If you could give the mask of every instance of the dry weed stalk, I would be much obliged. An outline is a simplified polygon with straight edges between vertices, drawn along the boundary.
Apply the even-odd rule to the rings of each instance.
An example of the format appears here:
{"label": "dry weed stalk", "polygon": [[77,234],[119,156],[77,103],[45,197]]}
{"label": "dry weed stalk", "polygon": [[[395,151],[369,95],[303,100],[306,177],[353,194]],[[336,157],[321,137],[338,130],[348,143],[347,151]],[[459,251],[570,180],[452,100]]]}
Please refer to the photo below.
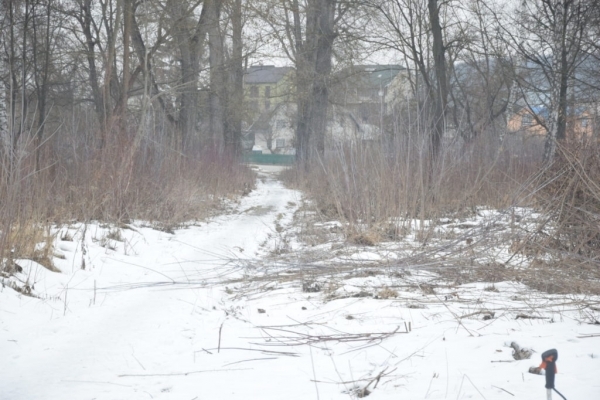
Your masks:
{"label": "dry weed stalk", "polygon": [[[308,171],[289,171],[285,177],[288,182],[306,191],[312,200],[314,215],[306,213],[305,217],[313,223],[336,220],[346,240],[346,246],[375,246],[382,242],[402,241],[408,234],[422,246],[418,248],[397,249],[398,258],[388,266],[434,269],[455,283],[515,281],[549,293],[600,294],[600,194],[600,157],[596,143],[562,147],[558,158],[552,167],[544,169],[536,158],[530,155],[538,144],[535,140],[519,145],[513,137],[505,145],[504,149],[492,152],[487,142],[475,142],[466,150],[448,145],[435,185],[424,186],[421,166],[425,161],[418,150],[418,143],[407,140],[386,152],[375,146],[333,147],[321,165]],[[337,257],[343,254],[332,233],[312,226],[307,237],[312,245],[319,244],[318,239],[330,241]],[[496,211],[497,217],[487,217],[480,223],[463,223],[464,218],[477,217],[482,206]]]}
{"label": "dry weed stalk", "polygon": [[315,165],[307,172],[303,170],[288,171],[283,177],[288,183],[305,191],[314,199],[315,209],[323,220],[338,220],[344,223],[346,236],[350,242],[362,245],[373,245],[380,242],[401,238],[417,224],[417,229],[424,238],[431,233],[427,230],[432,227],[424,222],[450,216],[470,215],[476,207],[487,206],[497,208],[504,208],[526,197],[531,189],[525,182],[538,171],[540,160],[529,156],[532,152],[531,148],[508,140],[500,150],[487,138],[471,143],[467,149],[459,143],[448,143],[434,181],[428,184],[428,175],[423,166],[428,162],[422,140],[409,137],[398,139],[384,149],[376,145],[352,146],[338,145],[332,147],[320,165]]}
{"label": "dry weed stalk", "polygon": [[95,132],[84,117],[80,120],[73,117],[72,131],[65,130],[65,125],[37,149],[28,132],[23,133],[13,149],[1,149],[0,160],[0,259],[30,258],[53,270],[50,227],[73,221],[101,221],[119,224],[134,220],[150,221],[168,231],[185,221],[204,219],[222,205],[222,199],[238,196],[254,186],[254,173],[235,159],[222,154],[217,149],[192,147],[187,152],[175,151],[168,136],[151,128],[141,136],[137,131],[108,132],[102,146],[97,145]]}

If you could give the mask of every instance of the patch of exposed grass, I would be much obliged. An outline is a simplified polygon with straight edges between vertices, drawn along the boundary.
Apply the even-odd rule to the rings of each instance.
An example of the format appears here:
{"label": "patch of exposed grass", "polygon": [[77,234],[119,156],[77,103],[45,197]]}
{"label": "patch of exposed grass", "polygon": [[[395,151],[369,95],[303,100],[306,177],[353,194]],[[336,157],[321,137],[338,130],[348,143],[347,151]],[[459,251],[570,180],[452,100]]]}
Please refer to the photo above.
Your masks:
{"label": "patch of exposed grass", "polygon": [[10,244],[10,251],[5,252],[5,268],[9,268],[17,259],[28,259],[36,262],[51,271],[56,272],[60,272],[53,263],[54,251],[54,242],[56,238],[56,234],[52,234],[49,227],[33,221],[26,221],[26,222],[13,225],[2,239],[4,243]]}

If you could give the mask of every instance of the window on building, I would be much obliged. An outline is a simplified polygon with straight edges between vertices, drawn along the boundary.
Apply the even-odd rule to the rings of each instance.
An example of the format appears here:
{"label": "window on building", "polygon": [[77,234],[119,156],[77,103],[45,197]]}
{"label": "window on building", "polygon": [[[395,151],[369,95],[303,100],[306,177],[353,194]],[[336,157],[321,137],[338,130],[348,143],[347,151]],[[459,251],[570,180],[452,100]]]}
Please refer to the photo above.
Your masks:
{"label": "window on building", "polygon": [[589,118],[583,118],[581,121],[581,126],[582,128],[586,128],[588,127],[590,122]]}
{"label": "window on building", "polygon": [[281,120],[277,120],[275,124],[276,129],[282,129],[286,128],[286,121]]}
{"label": "window on building", "polygon": [[276,148],[284,148],[285,146],[285,139],[276,139]]}
{"label": "window on building", "polygon": [[256,101],[251,101],[250,104],[250,108],[252,112],[257,112],[259,111],[258,102]]}
{"label": "window on building", "polygon": [[258,97],[259,93],[259,88],[256,86],[252,86],[250,89],[250,97],[254,98]]}
{"label": "window on building", "polygon": [[270,86],[266,86],[265,89],[265,97],[269,98],[271,95],[271,90]]}
{"label": "window on building", "polygon": [[522,126],[527,127],[533,125],[533,117],[531,114],[527,113],[522,116]]}
{"label": "window on building", "polygon": [[266,100],[264,103],[265,109],[268,110],[270,109],[271,105],[271,104],[270,100]]}

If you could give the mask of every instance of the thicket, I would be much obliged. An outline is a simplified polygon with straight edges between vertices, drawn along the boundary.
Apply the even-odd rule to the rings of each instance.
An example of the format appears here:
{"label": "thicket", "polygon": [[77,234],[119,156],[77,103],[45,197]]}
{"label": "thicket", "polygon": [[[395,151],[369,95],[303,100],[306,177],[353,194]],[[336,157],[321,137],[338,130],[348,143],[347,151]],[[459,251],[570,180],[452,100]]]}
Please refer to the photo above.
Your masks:
{"label": "thicket", "polygon": [[541,176],[538,185],[540,189],[537,197],[538,207],[545,218],[544,223],[550,225],[549,229],[539,229],[526,244],[540,253],[553,255],[546,263],[558,267],[563,270],[566,277],[578,277],[583,280],[600,278],[600,148],[596,141],[585,143],[571,143],[560,147],[556,160]]}
{"label": "thicket", "polygon": [[[473,226],[454,238],[452,248],[447,249],[448,240],[440,240],[439,254],[453,255],[443,264],[453,266],[445,272],[464,279],[493,281],[510,280],[522,281],[532,287],[551,292],[580,293],[598,293],[597,281],[600,277],[600,150],[596,141],[566,142],[558,147],[558,157],[550,164],[544,164],[542,138],[517,134],[506,136],[503,143],[482,137],[467,145],[459,139],[447,139],[440,163],[432,179],[427,167],[428,159],[423,142],[406,138],[395,143],[331,147],[319,164],[307,169],[295,169],[285,172],[284,177],[288,183],[306,192],[314,209],[322,220],[340,220],[347,243],[355,245],[367,245],[400,240],[410,233],[424,245],[428,238],[439,236],[435,227],[477,216],[477,211],[486,208],[500,211],[500,215],[514,215],[511,223],[488,221],[486,227]],[[475,266],[473,259],[486,259],[487,255],[498,252],[503,247],[509,253],[495,262]],[[420,258],[438,255],[434,244],[429,244]],[[517,256],[519,265],[531,268],[514,268],[509,266]]]}
{"label": "thicket", "polygon": [[109,133],[103,147],[98,146],[97,133],[90,122],[94,118],[83,111],[74,117],[68,131],[62,123],[46,142],[38,147],[29,132],[22,134],[10,157],[3,157],[0,173],[0,258],[5,260],[4,269],[10,269],[12,260],[19,258],[33,259],[51,268],[52,247],[41,243],[52,243],[52,229],[67,224],[95,221],[122,224],[141,220],[158,228],[170,230],[184,222],[202,219],[208,216],[221,206],[224,199],[238,196],[254,186],[254,173],[236,159],[208,146],[190,145],[186,152],[176,151],[168,136],[155,127],[144,132],[137,129]]}
{"label": "thicket", "polygon": [[530,181],[539,173],[542,162],[541,138],[512,135],[507,136],[502,144],[483,136],[466,145],[461,138],[447,139],[439,164],[432,173],[428,164],[430,160],[427,151],[427,140],[417,137],[404,137],[388,143],[365,143],[358,145],[346,145],[332,146],[320,163],[308,169],[297,169],[286,172],[285,177],[287,181],[310,194],[319,212],[326,217],[338,219],[345,222],[351,232],[377,230],[390,224],[398,225],[409,224],[414,220],[427,220],[468,213],[476,207],[486,206],[500,208],[531,202],[530,194],[534,191]]}

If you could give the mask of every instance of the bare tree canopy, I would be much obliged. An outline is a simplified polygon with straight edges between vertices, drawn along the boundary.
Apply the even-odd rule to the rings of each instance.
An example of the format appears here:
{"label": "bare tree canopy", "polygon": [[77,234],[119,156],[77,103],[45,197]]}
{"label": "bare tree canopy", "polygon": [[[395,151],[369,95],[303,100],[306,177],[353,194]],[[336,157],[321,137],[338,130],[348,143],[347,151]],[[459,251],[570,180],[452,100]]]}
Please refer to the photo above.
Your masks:
{"label": "bare tree canopy", "polygon": [[[250,88],[243,81],[248,69],[264,62],[293,68],[293,82],[287,89],[286,101],[295,106],[293,147],[299,163],[325,154],[327,136],[334,122],[331,94],[349,69],[363,65],[398,65],[404,72],[388,88],[406,101],[390,100],[383,86],[377,129],[385,140],[394,140],[401,128],[418,120],[428,128],[428,151],[432,175],[447,137],[459,137],[467,144],[485,134],[501,142],[524,109],[545,133],[545,158],[552,160],[558,144],[578,132],[574,117],[585,111],[595,115],[598,81],[598,3],[590,0],[485,1],[391,0],[97,0],[22,0],[1,2],[0,127],[4,152],[12,153],[25,132],[31,132],[37,144],[37,165],[48,133],[64,126],[66,115],[76,112],[94,113],[95,121],[89,124],[95,148],[102,149],[127,137],[138,121],[152,114],[152,124],[178,153],[209,147],[240,156],[243,141],[259,117],[249,109]],[[357,112],[344,111],[362,133],[374,127],[363,127]],[[408,109],[416,113],[408,123]]]}

